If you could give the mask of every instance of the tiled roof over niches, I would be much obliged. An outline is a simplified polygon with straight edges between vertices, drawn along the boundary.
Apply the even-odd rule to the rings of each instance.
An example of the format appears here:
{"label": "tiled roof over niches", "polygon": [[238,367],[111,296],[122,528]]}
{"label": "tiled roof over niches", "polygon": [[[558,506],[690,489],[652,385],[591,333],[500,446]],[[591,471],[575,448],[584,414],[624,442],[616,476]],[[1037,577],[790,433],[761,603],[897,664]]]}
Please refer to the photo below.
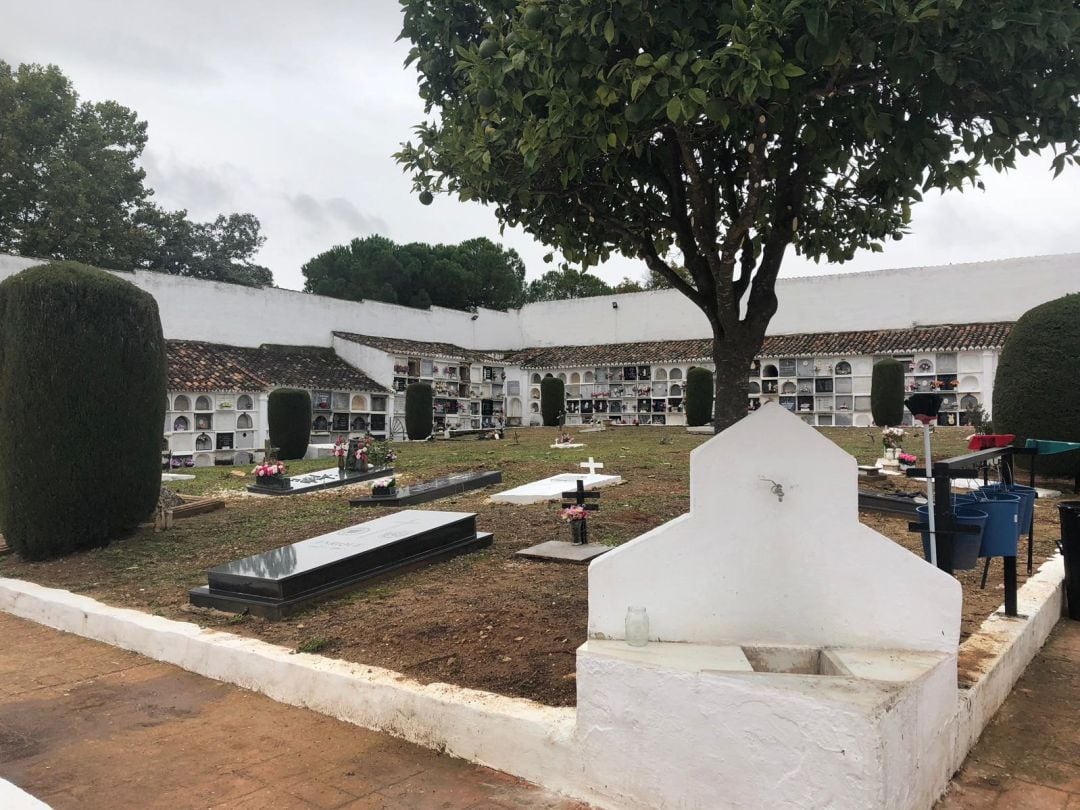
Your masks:
{"label": "tiled roof over niches", "polygon": [[167,344],[169,391],[261,391],[283,386],[316,389],[344,389],[381,392],[387,390],[361,371],[345,362],[331,348],[302,346],[263,345],[257,348],[239,347],[195,341],[169,340]]}
{"label": "tiled roof over niches", "polygon": [[[768,336],[758,357],[776,357],[846,356],[939,351],[964,351],[1001,348],[1011,329],[1012,323],[999,322],[955,325],[940,325],[903,329]],[[693,340],[644,342],[577,346],[536,347],[511,353],[505,359],[505,363],[526,368],[548,368],[676,362],[711,362],[711,338]]]}

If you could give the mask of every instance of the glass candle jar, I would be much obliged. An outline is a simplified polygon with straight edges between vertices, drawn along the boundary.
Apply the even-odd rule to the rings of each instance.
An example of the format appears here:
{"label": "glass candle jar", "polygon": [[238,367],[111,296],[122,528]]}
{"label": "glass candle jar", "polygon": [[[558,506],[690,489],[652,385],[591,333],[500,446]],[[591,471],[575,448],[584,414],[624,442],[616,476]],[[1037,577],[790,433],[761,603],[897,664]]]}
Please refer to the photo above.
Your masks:
{"label": "glass candle jar", "polygon": [[628,645],[638,647],[645,646],[649,640],[649,619],[645,607],[632,606],[627,609],[625,621],[625,640]]}

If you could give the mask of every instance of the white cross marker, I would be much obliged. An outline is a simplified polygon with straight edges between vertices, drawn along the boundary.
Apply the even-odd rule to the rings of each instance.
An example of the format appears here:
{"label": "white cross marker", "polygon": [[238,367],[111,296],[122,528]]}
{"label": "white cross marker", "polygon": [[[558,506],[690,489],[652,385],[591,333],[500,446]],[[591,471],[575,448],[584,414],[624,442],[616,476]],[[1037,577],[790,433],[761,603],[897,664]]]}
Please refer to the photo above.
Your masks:
{"label": "white cross marker", "polygon": [[579,463],[579,466],[589,470],[589,474],[596,475],[598,469],[604,468],[604,464],[594,461],[593,457],[589,457],[588,462]]}

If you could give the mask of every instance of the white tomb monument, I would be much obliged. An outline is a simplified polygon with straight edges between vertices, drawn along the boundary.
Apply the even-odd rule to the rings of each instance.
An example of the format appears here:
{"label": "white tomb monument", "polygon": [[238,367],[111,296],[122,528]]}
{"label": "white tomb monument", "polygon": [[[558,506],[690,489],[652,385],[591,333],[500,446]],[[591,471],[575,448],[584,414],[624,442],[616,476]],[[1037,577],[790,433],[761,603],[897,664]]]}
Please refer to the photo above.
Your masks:
{"label": "white tomb monument", "polygon": [[562,493],[576,489],[577,481],[581,480],[586,490],[592,490],[622,483],[621,476],[600,474],[596,471],[605,467],[590,457],[587,462],[582,462],[579,466],[586,469],[589,473],[565,473],[538,480],[491,496],[489,500],[496,503],[527,504],[539,503],[561,499]]}
{"label": "white tomb monument", "polygon": [[[577,737],[590,779],[617,794],[627,807],[894,808],[930,807],[948,776],[951,725],[957,706],[957,655],[962,593],[959,582],[857,520],[857,461],[795,416],[770,403],[691,452],[691,511],[592,561],[589,572],[589,639],[577,652]],[[649,617],[649,644],[635,648],[624,642],[624,622],[629,606],[645,606]]]}

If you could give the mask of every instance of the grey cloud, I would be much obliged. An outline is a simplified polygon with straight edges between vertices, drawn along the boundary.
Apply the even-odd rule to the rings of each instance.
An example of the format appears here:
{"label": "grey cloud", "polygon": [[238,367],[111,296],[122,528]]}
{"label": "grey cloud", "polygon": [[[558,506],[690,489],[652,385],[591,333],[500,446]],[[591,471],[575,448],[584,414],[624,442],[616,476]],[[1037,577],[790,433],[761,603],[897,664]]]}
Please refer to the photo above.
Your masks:
{"label": "grey cloud", "polygon": [[362,212],[350,201],[342,197],[332,197],[321,201],[309,194],[304,193],[286,197],[293,212],[316,229],[331,228],[344,224],[355,236],[387,231],[387,223],[378,216],[370,216]]}
{"label": "grey cloud", "polygon": [[144,152],[142,164],[147,173],[147,183],[155,192],[155,201],[166,207],[187,209],[193,217],[199,219],[212,218],[226,209],[233,210],[236,206],[236,198],[254,198],[255,184],[250,174],[240,167],[228,163],[217,165],[191,165],[157,155],[152,149],[152,140],[151,147]]}

